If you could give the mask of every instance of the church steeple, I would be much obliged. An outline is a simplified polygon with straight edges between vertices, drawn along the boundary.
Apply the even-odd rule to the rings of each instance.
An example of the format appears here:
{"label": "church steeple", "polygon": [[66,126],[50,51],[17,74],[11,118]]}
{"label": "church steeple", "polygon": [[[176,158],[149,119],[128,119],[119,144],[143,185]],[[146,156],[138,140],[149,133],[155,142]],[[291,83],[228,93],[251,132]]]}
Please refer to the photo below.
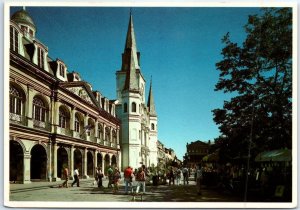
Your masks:
{"label": "church steeple", "polygon": [[158,115],[156,113],[154,99],[152,91],[152,78],[151,76],[150,88],[149,93],[147,106],[150,114],[150,116],[154,116]]}
{"label": "church steeple", "polygon": [[130,11],[130,16],[125,46],[124,52],[122,56],[122,71],[126,71],[126,77],[125,81],[124,90],[134,91],[138,91],[139,88],[137,78],[137,73],[140,69],[139,62],[139,54],[137,51],[135,36],[133,24],[133,18],[131,13]]}
{"label": "church steeple", "polygon": [[124,51],[126,51],[126,49],[133,49],[136,53],[137,49],[135,37],[133,22],[133,19],[131,11],[130,13],[130,17],[128,27],[126,39],[125,47]]}

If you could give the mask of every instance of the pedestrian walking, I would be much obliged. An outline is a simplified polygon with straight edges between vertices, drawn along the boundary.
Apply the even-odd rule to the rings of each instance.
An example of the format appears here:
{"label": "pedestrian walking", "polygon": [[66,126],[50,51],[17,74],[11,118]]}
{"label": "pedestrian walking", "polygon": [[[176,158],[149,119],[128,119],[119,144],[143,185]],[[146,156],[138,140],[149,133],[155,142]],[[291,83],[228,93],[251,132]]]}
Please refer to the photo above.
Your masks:
{"label": "pedestrian walking", "polygon": [[120,172],[116,166],[113,174],[113,182],[114,186],[113,193],[117,193],[119,190],[119,185],[120,179],[121,177]]}
{"label": "pedestrian walking", "polygon": [[103,180],[104,175],[102,171],[102,169],[100,166],[98,169],[98,188],[102,188],[103,187],[102,182],[102,178]]}
{"label": "pedestrian walking", "polygon": [[108,186],[106,187],[111,188],[114,186],[112,186],[113,184],[113,170],[111,166],[110,165],[107,171],[108,179],[109,179],[108,184]]}
{"label": "pedestrian walking", "polygon": [[80,187],[79,182],[79,171],[77,167],[76,167],[74,171],[74,180],[71,186],[73,187],[74,184],[77,183],[77,187]]}
{"label": "pedestrian walking", "polygon": [[93,184],[93,185],[97,185],[98,183],[98,172],[99,174],[98,169],[96,166],[95,171],[94,179]]}
{"label": "pedestrian walking", "polygon": [[124,170],[124,174],[125,190],[125,194],[128,194],[128,189],[130,186],[130,191],[132,191],[132,186],[133,172],[132,168],[129,166]]}
{"label": "pedestrian walking", "polygon": [[141,187],[143,187],[144,184],[143,184],[145,181],[145,174],[142,167],[141,166],[138,170],[137,174],[136,175],[137,186],[136,189],[136,194],[138,194]]}
{"label": "pedestrian walking", "polygon": [[149,174],[148,169],[145,165],[142,165],[142,168],[144,172],[144,178],[145,176],[143,183],[143,192],[145,195],[146,191],[146,181],[148,176],[149,178]]}
{"label": "pedestrian walking", "polygon": [[171,185],[171,181],[172,182],[174,186],[174,176],[173,167],[171,167],[169,171],[167,176],[168,176],[169,181],[169,185]]}
{"label": "pedestrian walking", "polygon": [[187,167],[186,166],[182,169],[183,177],[183,182],[184,186],[185,184],[189,184],[188,177],[189,179],[189,171]]}
{"label": "pedestrian walking", "polygon": [[69,175],[68,166],[65,166],[64,169],[63,174],[65,181],[62,183],[62,187],[64,187],[68,188],[68,181]]}
{"label": "pedestrian walking", "polygon": [[196,176],[197,188],[197,194],[200,195],[201,195],[201,184],[203,176],[203,169],[201,165],[202,164],[199,164],[196,172]]}
{"label": "pedestrian walking", "polygon": [[179,167],[176,171],[176,185],[180,185],[181,177],[181,171]]}

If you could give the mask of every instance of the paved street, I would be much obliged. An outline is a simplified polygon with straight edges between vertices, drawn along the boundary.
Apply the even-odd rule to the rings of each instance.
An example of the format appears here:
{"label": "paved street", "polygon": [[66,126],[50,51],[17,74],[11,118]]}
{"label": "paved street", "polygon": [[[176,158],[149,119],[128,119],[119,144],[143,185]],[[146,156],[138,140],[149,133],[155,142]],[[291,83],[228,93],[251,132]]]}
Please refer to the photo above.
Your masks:
{"label": "paved street", "polygon": [[[62,182],[38,182],[24,185],[18,184],[10,184],[10,200],[13,201],[98,201],[121,202],[127,202],[131,201],[132,197],[131,195],[125,195],[124,190],[124,185],[122,182],[119,193],[113,195],[111,190],[106,188],[100,189],[93,185],[93,179],[81,181],[80,187],[60,188],[58,186]],[[203,187],[202,195],[197,195],[196,190],[196,186],[194,181],[190,181],[189,185],[169,186],[170,185],[148,186],[146,188],[146,193],[143,197],[143,201],[150,202],[228,202],[241,201],[237,197],[225,192],[217,191]],[[104,181],[104,186],[107,186],[107,180]],[[140,202],[140,196],[135,199]]]}

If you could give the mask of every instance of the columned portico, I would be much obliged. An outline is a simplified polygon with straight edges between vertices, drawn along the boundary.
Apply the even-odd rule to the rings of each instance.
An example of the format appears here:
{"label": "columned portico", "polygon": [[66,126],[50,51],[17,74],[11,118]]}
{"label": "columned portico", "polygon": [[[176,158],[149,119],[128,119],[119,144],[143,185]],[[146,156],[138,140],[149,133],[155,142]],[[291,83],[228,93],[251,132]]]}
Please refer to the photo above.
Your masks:
{"label": "columned portico", "polygon": [[75,149],[73,145],[72,145],[70,149],[70,164],[69,169],[70,167],[70,171],[69,175],[71,180],[73,180],[74,172],[74,153]]}
{"label": "columned portico", "polygon": [[99,151],[95,150],[94,155],[94,166],[97,167],[98,165],[97,158],[98,152]]}
{"label": "columned portico", "polygon": [[24,172],[23,170],[24,178],[23,183],[26,184],[31,183],[30,176],[31,169],[30,168],[31,156],[29,152],[26,152],[24,155],[24,166],[23,168]]}
{"label": "columned portico", "polygon": [[53,181],[60,181],[61,179],[57,177],[57,143],[54,143],[53,146]]}
{"label": "columned portico", "polygon": [[48,146],[48,173],[47,171],[48,177],[48,181],[52,182],[51,181],[53,180],[53,176],[52,171],[53,173],[52,168],[52,151],[51,153],[52,149],[52,145],[51,141],[49,141]]}
{"label": "columned portico", "polygon": [[86,179],[90,177],[87,175],[87,148],[84,148],[84,155],[83,168],[84,172],[83,170],[83,178]]}

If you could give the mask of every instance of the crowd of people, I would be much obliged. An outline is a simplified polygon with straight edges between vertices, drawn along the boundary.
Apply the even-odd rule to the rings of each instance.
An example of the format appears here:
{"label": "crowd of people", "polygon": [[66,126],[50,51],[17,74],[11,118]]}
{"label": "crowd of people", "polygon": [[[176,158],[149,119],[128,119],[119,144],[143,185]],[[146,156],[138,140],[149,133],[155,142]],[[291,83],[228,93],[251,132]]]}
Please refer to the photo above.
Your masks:
{"label": "crowd of people", "polygon": [[[154,172],[150,169],[143,165],[135,170],[129,166],[124,169],[123,174],[125,189],[125,194],[133,194],[146,193],[146,179],[150,179],[151,175],[153,182],[153,186],[154,183],[158,184],[159,179],[165,180],[169,185],[173,184],[174,185],[181,185],[181,184],[185,185],[189,184],[189,179],[192,169],[185,167],[173,167],[171,166],[167,172],[158,171]],[[106,171],[106,179],[108,180],[107,189],[112,189],[112,193],[118,193],[121,180],[121,173],[117,167],[109,166]],[[95,185],[99,188],[106,188],[103,185],[103,178],[105,178],[104,172],[101,167],[95,167],[95,175],[93,183],[94,187]],[[65,165],[63,172],[64,181],[60,187],[68,187],[69,173],[68,167]],[[71,184],[71,186],[77,185],[77,187],[80,187],[79,170],[76,166],[74,173],[74,180]],[[202,177],[202,170],[201,172],[201,179]]]}
{"label": "crowd of people", "polygon": [[[121,174],[120,170],[117,167],[109,166],[105,174],[101,167],[95,168],[95,178],[92,185],[102,188],[111,189],[113,193],[118,193],[121,181],[123,181],[125,186],[125,194],[146,194],[146,182],[149,183],[149,179],[152,179],[152,184],[155,185],[159,184],[176,185],[189,185],[190,180],[196,181],[197,189],[197,194],[201,195],[201,186],[224,188],[233,192],[241,193],[244,189],[247,171],[246,167],[243,165],[234,165],[230,164],[220,165],[215,165],[206,163],[202,163],[194,167],[189,168],[185,166],[181,167],[177,167],[171,166],[167,169],[163,170],[148,168],[144,165],[136,169],[129,166],[127,166]],[[286,166],[272,163],[274,164],[269,164],[259,165],[255,168],[250,168],[248,172],[248,188],[250,189],[254,187],[259,188],[263,194],[272,194],[277,186],[291,186],[291,166]],[[68,183],[70,174],[67,166],[65,166],[63,171],[64,181],[60,187],[68,187]],[[79,169],[76,167],[73,173],[74,177],[74,181],[71,184],[72,188],[75,185],[80,186]],[[107,186],[103,186],[103,180],[104,178],[108,180]],[[277,179],[280,175],[281,179]]]}

